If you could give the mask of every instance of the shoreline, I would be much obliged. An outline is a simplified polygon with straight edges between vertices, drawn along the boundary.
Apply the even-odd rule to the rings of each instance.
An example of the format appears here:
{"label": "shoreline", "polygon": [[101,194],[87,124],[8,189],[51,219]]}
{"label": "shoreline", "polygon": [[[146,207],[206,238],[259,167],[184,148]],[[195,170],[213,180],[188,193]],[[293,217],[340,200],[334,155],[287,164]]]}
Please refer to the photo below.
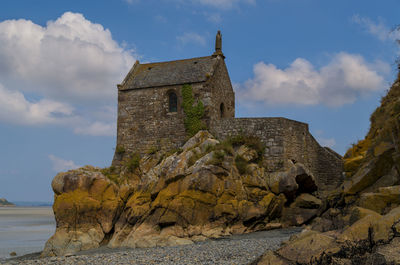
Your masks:
{"label": "shoreline", "polygon": [[153,264],[248,264],[256,259],[269,249],[276,249],[280,246],[282,242],[288,240],[290,236],[301,232],[301,227],[288,228],[255,232],[246,234],[234,235],[217,239],[210,239],[189,245],[163,247],[145,248],[130,248],[126,247],[116,248],[110,248],[105,246],[95,249],[88,250],[65,256],[40,258],[40,252],[31,253],[18,257],[14,257],[3,261],[0,264],[102,264]]}

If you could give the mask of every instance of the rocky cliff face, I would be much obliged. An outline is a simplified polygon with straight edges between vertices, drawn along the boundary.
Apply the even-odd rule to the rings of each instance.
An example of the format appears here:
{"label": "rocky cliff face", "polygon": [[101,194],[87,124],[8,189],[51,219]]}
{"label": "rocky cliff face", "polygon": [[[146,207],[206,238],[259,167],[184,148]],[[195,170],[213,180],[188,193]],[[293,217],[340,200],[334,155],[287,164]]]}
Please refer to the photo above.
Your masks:
{"label": "rocky cliff face", "polygon": [[151,150],[143,157],[133,154],[123,162],[121,168],[100,169],[89,166],[59,174],[54,178],[52,185],[55,195],[55,201],[53,207],[57,223],[56,233],[47,241],[42,256],[62,255],[105,245],[112,247],[145,247],[189,244],[209,238],[216,238],[227,235],[304,224],[320,213],[323,203],[319,198],[314,177],[304,165],[288,161],[290,167],[285,171],[268,174],[263,164],[263,145],[254,137],[233,137],[221,143],[206,131],[200,131],[179,150],[169,154],[156,150]]}
{"label": "rocky cliff face", "polygon": [[346,179],[339,189],[332,192],[326,202],[326,207],[320,216],[314,219],[310,226],[299,235],[294,237],[277,251],[273,252],[268,252],[255,263],[260,264],[400,264],[400,132],[400,75],[387,94],[381,101],[381,105],[371,116],[371,127],[365,139],[354,145],[344,156],[345,163]]}

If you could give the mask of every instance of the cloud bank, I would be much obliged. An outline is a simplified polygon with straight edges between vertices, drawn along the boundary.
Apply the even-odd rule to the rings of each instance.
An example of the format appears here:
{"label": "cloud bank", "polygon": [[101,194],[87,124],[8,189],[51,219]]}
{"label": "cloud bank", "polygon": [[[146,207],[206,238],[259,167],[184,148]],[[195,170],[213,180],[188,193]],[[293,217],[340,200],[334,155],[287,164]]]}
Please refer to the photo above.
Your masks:
{"label": "cloud bank", "polygon": [[400,39],[400,30],[391,30],[385,23],[382,18],[379,18],[377,22],[367,17],[359,16],[361,15],[357,14],[352,17],[352,21],[357,24],[361,26],[365,31],[379,39],[379,40],[384,41],[390,40],[392,41]]}
{"label": "cloud bank", "polygon": [[52,163],[52,167],[54,171],[58,172],[63,171],[67,171],[73,169],[79,168],[80,166],[75,164],[72,160],[65,160],[56,156],[52,154],[51,154],[48,156]]}
{"label": "cloud bank", "polygon": [[[36,24],[31,21],[22,19],[16,20],[7,20],[0,23],[0,81],[1,121],[30,125],[37,124],[63,124],[76,127],[74,131],[78,133],[90,132],[94,135],[104,135],[104,129],[97,124],[107,123],[110,127],[115,121],[98,117],[91,117],[92,113],[98,112],[99,105],[116,106],[116,90],[115,85],[123,79],[123,74],[129,70],[135,60],[133,52],[122,47],[113,39],[110,31],[99,24],[93,23],[78,13],[67,12],[54,21],[49,21],[45,27]],[[85,117],[79,114],[83,105],[85,109]],[[95,132],[95,128],[100,129],[103,133]],[[92,127],[92,131],[80,127]]]}
{"label": "cloud bank", "polygon": [[195,44],[199,45],[204,46],[206,45],[206,41],[205,37],[197,33],[193,32],[187,32],[182,35],[177,37],[177,39],[180,43],[184,45],[189,44]]}
{"label": "cloud bank", "polygon": [[314,105],[321,104],[331,106],[340,106],[345,104],[352,103],[358,98],[369,93],[381,90],[385,88],[384,79],[382,73],[386,73],[391,69],[388,65],[382,62],[377,62],[373,64],[367,63],[362,56],[342,52],[335,55],[329,63],[317,70],[307,59],[299,58],[294,61],[285,69],[279,69],[275,65],[262,62],[257,63],[254,67],[254,77],[243,84],[237,87],[237,91],[241,98],[248,100],[260,101],[269,104],[281,104]]}

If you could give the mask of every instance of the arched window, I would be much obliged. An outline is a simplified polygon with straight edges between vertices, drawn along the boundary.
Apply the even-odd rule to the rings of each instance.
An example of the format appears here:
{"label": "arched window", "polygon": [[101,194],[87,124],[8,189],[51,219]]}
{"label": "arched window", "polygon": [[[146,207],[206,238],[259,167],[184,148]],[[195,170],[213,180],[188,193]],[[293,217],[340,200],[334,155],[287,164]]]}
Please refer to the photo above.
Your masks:
{"label": "arched window", "polygon": [[177,96],[175,92],[170,92],[169,95],[169,112],[177,112]]}
{"label": "arched window", "polygon": [[224,116],[225,108],[223,103],[221,103],[220,106],[220,117],[223,118]]}

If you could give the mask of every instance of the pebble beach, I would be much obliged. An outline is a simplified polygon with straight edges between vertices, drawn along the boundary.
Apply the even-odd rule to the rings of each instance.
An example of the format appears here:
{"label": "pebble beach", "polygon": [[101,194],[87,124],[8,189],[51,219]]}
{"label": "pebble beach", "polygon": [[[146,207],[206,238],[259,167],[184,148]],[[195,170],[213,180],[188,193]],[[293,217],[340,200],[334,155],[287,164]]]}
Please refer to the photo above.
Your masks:
{"label": "pebble beach", "polygon": [[215,240],[209,240],[189,245],[169,247],[143,248],[132,249],[126,248],[111,249],[104,247],[98,249],[81,252],[71,256],[63,257],[57,257],[39,258],[39,253],[35,253],[20,257],[3,261],[1,264],[100,264],[108,265],[115,264],[160,264],[173,265],[194,264],[215,265],[213,264],[230,265],[249,264],[263,254],[266,250],[278,248],[283,241],[288,240],[290,236],[300,232],[302,228],[291,228],[289,229],[283,229],[257,232],[248,234],[233,236]]}

